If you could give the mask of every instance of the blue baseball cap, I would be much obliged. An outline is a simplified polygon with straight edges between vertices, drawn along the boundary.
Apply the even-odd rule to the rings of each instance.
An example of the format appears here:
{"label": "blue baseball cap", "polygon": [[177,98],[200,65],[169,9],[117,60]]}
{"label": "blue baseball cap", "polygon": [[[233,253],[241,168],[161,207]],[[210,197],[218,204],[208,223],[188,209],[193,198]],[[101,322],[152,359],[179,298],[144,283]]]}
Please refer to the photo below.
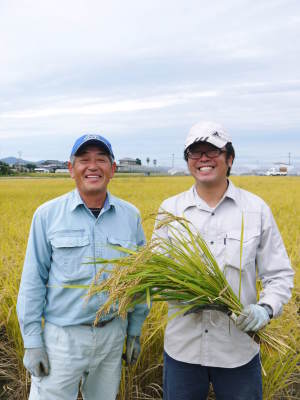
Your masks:
{"label": "blue baseball cap", "polygon": [[105,148],[107,152],[112,158],[114,161],[114,156],[110,142],[105,138],[103,136],[97,135],[87,134],[78,138],[75,142],[72,149],[70,157],[75,156],[79,149],[84,145],[88,143],[91,144],[100,145]]}

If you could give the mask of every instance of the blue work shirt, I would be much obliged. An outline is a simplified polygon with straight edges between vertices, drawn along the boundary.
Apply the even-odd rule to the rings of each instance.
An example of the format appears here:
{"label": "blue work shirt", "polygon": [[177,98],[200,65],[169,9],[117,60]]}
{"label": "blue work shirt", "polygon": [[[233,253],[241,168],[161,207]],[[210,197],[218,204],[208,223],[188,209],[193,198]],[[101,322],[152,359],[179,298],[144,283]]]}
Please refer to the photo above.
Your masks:
{"label": "blue work shirt", "polygon": [[[138,210],[131,204],[107,193],[105,204],[97,219],[83,202],[77,189],[71,192],[45,203],[38,208],[34,215],[29,236],[17,304],[17,311],[25,349],[43,346],[42,335],[42,316],[47,321],[59,326],[65,326],[85,324],[93,324],[98,309],[107,300],[107,295],[103,293],[96,294],[87,301],[86,297],[87,289],[67,289],[63,285],[90,285],[103,265],[94,263],[84,264],[98,257],[109,259],[126,255],[112,246],[121,246],[127,248],[134,249],[145,244],[145,239]],[[128,314],[128,335],[140,335],[141,327],[148,313],[147,305],[140,305]],[[110,319],[113,315],[108,315],[103,319]],[[106,278],[104,273],[101,278]]]}

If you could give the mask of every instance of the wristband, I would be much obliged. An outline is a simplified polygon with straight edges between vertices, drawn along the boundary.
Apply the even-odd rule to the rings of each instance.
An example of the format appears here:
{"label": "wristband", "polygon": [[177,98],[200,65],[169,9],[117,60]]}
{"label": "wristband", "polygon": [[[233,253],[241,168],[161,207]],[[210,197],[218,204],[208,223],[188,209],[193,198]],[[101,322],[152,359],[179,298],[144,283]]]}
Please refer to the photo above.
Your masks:
{"label": "wristband", "polygon": [[273,318],[273,309],[271,308],[272,307],[266,304],[258,304],[266,310],[269,316],[270,320]]}

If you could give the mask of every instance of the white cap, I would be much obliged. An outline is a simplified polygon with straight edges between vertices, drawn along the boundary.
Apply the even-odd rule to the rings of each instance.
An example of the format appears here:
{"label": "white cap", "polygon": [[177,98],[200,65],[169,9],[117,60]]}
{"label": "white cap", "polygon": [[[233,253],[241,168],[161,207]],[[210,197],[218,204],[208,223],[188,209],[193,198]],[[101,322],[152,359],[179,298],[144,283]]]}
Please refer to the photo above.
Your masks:
{"label": "white cap", "polygon": [[199,142],[207,142],[219,148],[223,148],[228,142],[232,142],[231,137],[229,136],[221,125],[216,123],[207,121],[203,121],[193,125],[188,134],[185,141],[185,150],[194,143]]}

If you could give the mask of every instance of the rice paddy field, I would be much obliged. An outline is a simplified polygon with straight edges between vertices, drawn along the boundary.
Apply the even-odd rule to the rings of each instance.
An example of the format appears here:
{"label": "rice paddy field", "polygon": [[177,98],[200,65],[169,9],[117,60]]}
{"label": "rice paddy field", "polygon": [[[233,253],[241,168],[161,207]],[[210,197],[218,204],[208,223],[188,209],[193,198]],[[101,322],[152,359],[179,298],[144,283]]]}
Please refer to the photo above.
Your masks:
{"label": "rice paddy field", "polygon": [[[74,182],[68,178],[51,179],[43,178],[9,178],[1,178],[0,183],[0,354],[0,399],[27,400],[29,391],[30,379],[22,365],[23,347],[15,310],[16,301],[28,234],[33,213],[39,205],[74,188]],[[284,309],[283,315],[277,320],[272,321],[271,328],[285,336],[287,342],[293,349],[284,356],[280,356],[276,353],[269,354],[262,347],[262,363],[265,374],[263,378],[264,399],[300,399],[299,373],[300,363],[299,345],[300,341],[299,317],[300,247],[300,177],[233,177],[232,180],[235,184],[260,196],[270,205],[282,235],[293,266],[296,272],[295,283],[292,300]],[[129,368],[124,367],[118,400],[151,399],[161,399],[163,336],[162,322],[166,313],[166,304],[156,304],[144,324],[142,340],[142,353],[137,366]],[[136,205],[140,210],[144,221],[143,225],[147,238],[151,237],[154,220],[147,216],[156,212],[162,200],[189,188],[193,182],[192,177],[153,177],[115,176],[110,185],[110,192]],[[210,399],[215,398],[211,392]]]}

